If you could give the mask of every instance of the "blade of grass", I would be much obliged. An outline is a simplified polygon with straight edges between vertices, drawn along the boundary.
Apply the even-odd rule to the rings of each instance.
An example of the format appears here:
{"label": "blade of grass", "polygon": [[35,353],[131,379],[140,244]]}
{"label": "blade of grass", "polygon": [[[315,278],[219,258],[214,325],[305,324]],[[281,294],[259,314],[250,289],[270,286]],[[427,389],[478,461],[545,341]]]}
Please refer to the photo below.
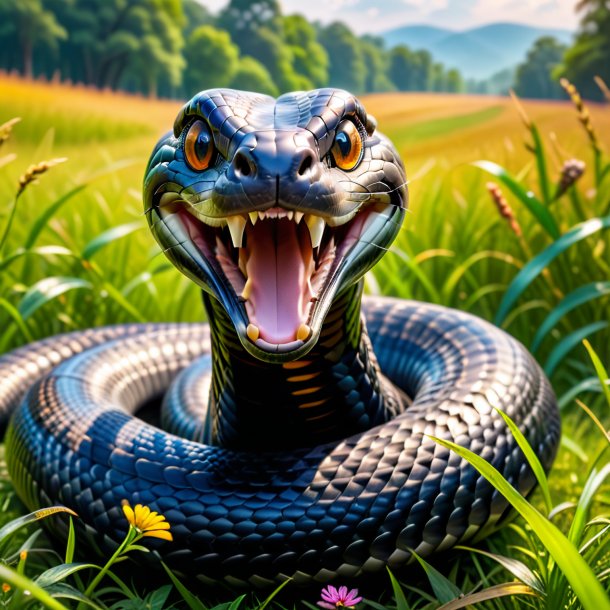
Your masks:
{"label": "blade of grass", "polygon": [[0,564],[0,580],[8,584],[21,591],[28,591],[30,595],[41,603],[50,610],[68,610],[68,608],[54,598],[47,592],[30,579],[7,566]]}
{"label": "blade of grass", "polygon": [[454,548],[482,555],[491,559],[498,563],[515,577],[522,583],[543,595],[544,593],[544,585],[538,576],[523,563],[513,558],[507,557],[472,547],[460,546]]}
{"label": "blade of grass", "polygon": [[14,519],[5,525],[0,530],[0,543],[4,542],[6,538],[13,535],[16,531],[29,524],[59,513],[66,513],[73,516],[79,516],[73,511],[67,507],[59,506],[51,507],[40,509],[18,518]]}
{"label": "blade of grass", "polygon": [[170,568],[162,561],[161,564],[172,582],[190,609],[191,610],[207,610],[206,606],[186,588],[178,578],[174,574]]}
{"label": "blade of grass", "polygon": [[536,592],[526,585],[519,583],[510,582],[496,585],[495,585],[478,592],[469,594],[461,598],[439,606],[436,610],[457,610],[467,606],[485,601],[502,597],[518,595],[524,595],[537,596]]}
{"label": "blade of grass", "polygon": [[547,376],[551,377],[557,367],[568,353],[578,345],[587,337],[589,337],[595,333],[608,327],[608,322],[604,321],[598,321],[576,330],[564,337],[552,350],[547,359],[543,368]]}
{"label": "blade of grass", "polygon": [[44,278],[29,288],[22,298],[18,306],[18,310],[24,320],[28,319],[32,315],[41,307],[47,303],[68,291],[76,289],[92,289],[92,284],[85,280],[73,277],[65,277],[57,276]]}
{"label": "blade of grass", "polygon": [[458,598],[463,596],[463,592],[453,583],[431,565],[412,551],[412,554],[420,564],[424,570],[429,581],[431,587],[438,601],[442,603],[447,603]]}
{"label": "blade of grass", "polygon": [[385,566],[389,576],[393,592],[396,605],[396,610],[410,610],[405,596],[400,585],[395,577],[391,571],[389,567]]}
{"label": "blade of grass", "polygon": [[608,383],[609,376],[599,357],[586,338],[583,343],[588,352],[590,358],[592,362],[599,380],[602,390],[605,396],[609,408],[610,406],[610,387]]}
{"label": "blade of grass", "polygon": [[566,577],[583,606],[584,610],[597,610],[601,607],[610,607],[610,599],[599,582],[591,569],[568,538],[552,523],[533,507],[500,473],[497,469],[473,452],[452,442],[433,437],[434,441],[442,446],[452,450],[466,460],[503,495],[518,513],[528,522],[532,529],[551,555]]}
{"label": "blade of grass", "polygon": [[509,286],[501,302],[493,322],[500,327],[511,310],[513,305],[519,297],[545,268],[560,254],[574,244],[603,229],[610,227],[610,215],[602,218],[594,218],[577,225],[560,237],[525,265],[515,277]]}
{"label": "blade of grass", "polygon": [[546,509],[548,515],[553,508],[553,504],[547,478],[543,466],[527,440],[521,431],[511,418],[499,408],[494,408],[505,422],[523,453],[539,484],[543,497]]}
{"label": "blade of grass", "polygon": [[566,295],[554,309],[550,313],[540,326],[531,344],[531,351],[535,353],[547,335],[565,315],[579,306],[605,296],[610,295],[610,281],[590,283],[579,287]]}
{"label": "blade of grass", "polygon": [[486,160],[481,160],[471,164],[483,170],[499,179],[521,202],[530,212],[536,219],[542,227],[550,236],[554,240],[559,238],[560,232],[556,222],[549,210],[536,197],[531,191],[527,191],[516,179],[503,168],[497,164]]}
{"label": "blade of grass", "polygon": [[100,250],[111,243],[136,231],[145,228],[141,221],[135,221],[137,222],[128,223],[110,228],[99,235],[86,244],[82,251],[81,255],[84,260],[88,260]]}

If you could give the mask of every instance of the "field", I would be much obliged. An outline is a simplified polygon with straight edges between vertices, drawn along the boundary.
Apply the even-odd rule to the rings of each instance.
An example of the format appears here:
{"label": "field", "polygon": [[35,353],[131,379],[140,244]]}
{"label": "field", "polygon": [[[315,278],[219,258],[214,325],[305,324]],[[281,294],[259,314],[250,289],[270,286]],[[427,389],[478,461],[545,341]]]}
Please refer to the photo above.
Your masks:
{"label": "field", "polygon": [[[500,324],[533,350],[554,384],[565,417],[561,452],[548,482],[555,504],[580,501],[584,486],[590,495],[584,519],[607,519],[610,498],[600,479],[593,490],[589,473],[603,468],[607,439],[574,400],[580,398],[607,429],[610,416],[594,367],[581,341],[588,337],[601,362],[610,363],[610,252],[610,172],[604,172],[604,151],[610,147],[610,108],[588,103],[592,128],[573,102],[521,102],[503,98],[422,94],[388,94],[363,97],[364,105],[401,151],[410,181],[410,214],[394,246],[366,282],[367,291],[435,302],[464,309]],[[202,309],[197,289],[166,262],[145,227],[140,192],[145,164],[157,137],[170,128],[181,103],[20,80],[1,76],[0,123],[22,117],[0,149],[0,241],[9,219],[13,222],[5,243],[0,242],[0,352],[41,337],[78,328],[124,321],[201,320]],[[527,563],[566,597],[555,597],[547,587],[545,599],[530,601],[533,608],[557,608],[573,599],[552,571],[552,561],[536,557],[547,550],[520,521],[514,529],[501,531],[489,548]],[[474,558],[474,568],[450,574],[462,590],[511,580],[512,576]],[[28,184],[13,210],[19,179],[30,164],[65,156],[67,160],[47,169],[36,184]],[[564,161],[580,158],[587,166],[577,184],[555,198]],[[606,584],[610,567],[610,546],[607,533],[595,542],[602,546],[593,569]],[[411,591],[405,606],[397,596],[383,607],[423,607],[441,598],[432,584],[435,596],[419,597]],[[498,184],[512,211],[507,223],[486,185],[491,180]],[[555,521],[565,533],[570,527],[572,514],[564,509]],[[522,608],[512,599],[487,603],[489,608]],[[533,557],[510,548],[516,535]],[[571,228],[595,218],[603,219],[585,230]],[[575,235],[569,248],[561,234]],[[543,506],[541,494],[535,494],[533,505]],[[472,165],[484,159],[498,165]],[[9,485],[5,494],[15,510]],[[423,572],[416,586],[425,588]],[[520,285],[512,282],[521,270]],[[601,530],[588,528],[589,537]]]}

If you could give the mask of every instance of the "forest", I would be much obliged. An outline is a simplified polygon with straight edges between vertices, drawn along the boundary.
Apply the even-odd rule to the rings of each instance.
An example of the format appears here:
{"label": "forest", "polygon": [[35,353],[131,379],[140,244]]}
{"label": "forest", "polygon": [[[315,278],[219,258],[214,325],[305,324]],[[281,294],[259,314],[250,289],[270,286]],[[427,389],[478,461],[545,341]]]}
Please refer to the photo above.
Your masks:
{"label": "forest", "polygon": [[[90,85],[100,88],[142,93],[151,97],[183,98],[208,87],[227,86],[278,95],[283,92],[331,85],[359,93],[396,91],[485,92],[485,83],[466,82],[458,70],[437,62],[429,52],[400,45],[387,49],[382,38],[370,35],[358,36],[340,21],[329,24],[312,23],[303,15],[283,15],[279,0],[231,0],[217,15],[195,0],[0,0],[0,69],[26,76]],[[580,88],[585,97],[600,99],[600,92],[592,80],[596,75],[610,81],[610,10],[604,0],[583,0],[576,6],[581,15],[581,30],[569,49],[550,37],[538,40],[514,74],[512,86],[523,97],[552,98],[561,97],[560,77],[566,76]],[[508,94],[509,81],[502,92]]]}

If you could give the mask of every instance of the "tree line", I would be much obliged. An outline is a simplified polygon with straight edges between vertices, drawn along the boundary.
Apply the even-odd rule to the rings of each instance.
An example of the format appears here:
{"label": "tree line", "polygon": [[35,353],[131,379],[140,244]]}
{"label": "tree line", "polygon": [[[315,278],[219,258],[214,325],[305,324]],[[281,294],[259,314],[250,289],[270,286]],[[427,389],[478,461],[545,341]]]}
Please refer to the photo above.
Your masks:
{"label": "tree line", "polygon": [[606,83],[610,83],[610,3],[606,0],[580,0],[575,9],[581,14],[580,27],[573,44],[569,46],[563,45],[551,37],[544,37],[538,40],[529,51],[525,60],[517,69],[514,86],[516,93],[524,97],[554,99],[565,98],[565,93],[559,84],[560,78],[565,77],[575,85],[583,96],[595,100],[603,100],[603,91],[596,85],[595,76],[601,77]]}
{"label": "tree line", "polygon": [[229,86],[277,95],[286,91],[333,85],[358,93],[393,91],[436,91],[459,92],[464,90],[464,82],[458,70],[445,68],[426,51],[413,50],[403,44],[386,50],[382,39],[371,36],[357,36],[343,23],[336,22],[326,26],[311,22],[301,15],[283,15],[278,0],[233,0],[216,16],[195,0],[0,0],[0,69],[19,72],[27,77],[59,78],[66,81],[167,97],[185,97],[208,87]]}

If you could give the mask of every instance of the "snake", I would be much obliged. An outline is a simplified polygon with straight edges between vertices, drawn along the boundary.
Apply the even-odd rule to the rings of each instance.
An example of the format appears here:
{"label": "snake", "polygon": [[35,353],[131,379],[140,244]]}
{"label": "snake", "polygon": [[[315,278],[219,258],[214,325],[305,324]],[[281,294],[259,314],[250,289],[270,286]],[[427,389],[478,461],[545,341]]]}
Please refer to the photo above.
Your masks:
{"label": "snake", "polygon": [[262,587],[290,579],[303,584],[359,577],[408,564],[416,555],[426,557],[492,531],[512,514],[508,502],[468,462],[434,440],[445,439],[467,448],[491,463],[524,496],[534,490],[536,478],[501,413],[511,417],[548,472],[552,464],[561,432],[556,400],[548,380],[526,348],[502,330],[474,315],[430,303],[364,294],[364,276],[390,249],[401,229],[408,203],[407,175],[398,152],[357,97],[342,89],[327,88],[272,96],[227,89],[201,91],[182,107],[171,130],[156,143],[146,170],[143,192],[145,215],[152,234],[169,260],[200,288],[207,322],[115,325],[67,333],[22,346],[0,358],[0,412],[11,417],[6,436],[6,461],[16,492],[29,509],[61,504],[75,511],[82,545],[101,551],[118,547],[128,529],[120,504],[142,504],[167,517],[174,541],[147,539],[147,544],[176,572],[202,582]]}

